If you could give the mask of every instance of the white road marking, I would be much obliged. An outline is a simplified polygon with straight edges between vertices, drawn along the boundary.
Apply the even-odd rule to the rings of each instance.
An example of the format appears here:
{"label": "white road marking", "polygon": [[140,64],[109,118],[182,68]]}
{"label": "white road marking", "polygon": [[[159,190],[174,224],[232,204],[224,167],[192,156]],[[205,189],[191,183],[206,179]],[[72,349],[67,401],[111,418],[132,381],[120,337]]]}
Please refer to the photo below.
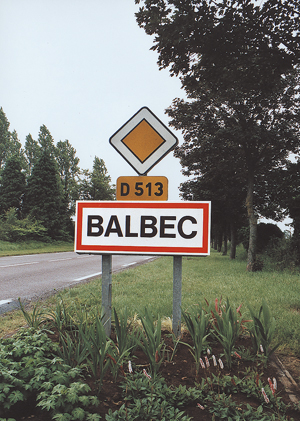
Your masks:
{"label": "white road marking", "polygon": [[88,254],[89,255],[78,255],[75,257],[81,259],[84,258],[88,258],[96,255],[92,255]]}
{"label": "white road marking", "polygon": [[102,275],[102,272],[98,272],[98,273],[91,274],[83,277],[72,280],[75,282],[85,280],[90,278],[93,277],[97,276]]}
{"label": "white road marking", "polygon": [[125,267],[130,266],[136,264],[137,264],[137,262],[133,262],[131,263],[130,263],[122,265],[122,267]]}
{"label": "white road marking", "polygon": [[30,265],[37,264],[41,262],[29,262],[27,263],[20,263],[16,264],[4,265],[0,266],[0,268],[13,267],[17,266]]}
{"label": "white road marking", "polygon": [[51,262],[64,261],[68,260],[72,260],[74,258],[71,257],[69,258],[64,258],[56,259],[48,260]]}
{"label": "white road marking", "polygon": [[5,300],[0,300],[0,306],[6,304],[10,303],[14,300],[12,299],[7,299]]}

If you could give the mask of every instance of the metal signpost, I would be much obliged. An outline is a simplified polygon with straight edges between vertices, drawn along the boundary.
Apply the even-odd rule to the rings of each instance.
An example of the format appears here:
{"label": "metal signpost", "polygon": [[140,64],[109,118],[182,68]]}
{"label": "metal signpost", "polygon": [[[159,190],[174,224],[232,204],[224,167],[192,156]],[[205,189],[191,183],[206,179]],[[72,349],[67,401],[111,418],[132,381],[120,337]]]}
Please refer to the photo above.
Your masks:
{"label": "metal signpost", "polygon": [[109,139],[111,144],[135,170],[140,175],[133,177],[119,177],[117,181],[117,201],[77,201],[76,208],[75,251],[79,253],[102,254],[102,304],[105,314],[105,332],[110,336],[111,332],[112,268],[112,254],[134,254],[173,255],[173,332],[179,337],[181,330],[181,298],[182,276],[182,255],[208,255],[210,251],[210,202],[167,202],[168,196],[168,181],[166,177],[150,177],[145,174],[178,144],[178,140],[169,130],[147,107],[143,107]]}

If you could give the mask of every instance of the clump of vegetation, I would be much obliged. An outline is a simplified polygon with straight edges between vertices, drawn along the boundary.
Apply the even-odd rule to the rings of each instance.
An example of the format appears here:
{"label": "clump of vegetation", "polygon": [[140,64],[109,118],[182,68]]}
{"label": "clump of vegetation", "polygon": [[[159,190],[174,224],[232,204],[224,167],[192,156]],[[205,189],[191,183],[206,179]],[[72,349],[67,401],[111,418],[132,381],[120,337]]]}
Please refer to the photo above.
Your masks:
{"label": "clump of vegetation", "polygon": [[28,216],[23,219],[19,219],[17,216],[17,212],[14,208],[10,208],[4,215],[0,216],[0,240],[5,241],[14,242],[18,242],[32,240],[36,240],[43,241],[47,239],[47,229],[39,222]]}
{"label": "clump of vegetation", "polygon": [[[31,314],[21,305],[24,316],[30,328],[21,330],[16,336],[0,341],[0,400],[1,404],[0,417],[14,416],[25,401],[32,400],[42,415],[46,413],[54,420],[81,420],[85,421],[100,420],[103,415],[102,400],[103,392],[109,384],[115,384],[121,399],[117,405],[110,396],[112,403],[104,414],[106,421],[129,420],[173,420],[188,421],[204,415],[219,419],[272,421],[276,419],[286,421],[296,409],[284,404],[278,393],[277,383],[274,377],[266,379],[264,373],[267,362],[274,350],[271,346],[275,325],[275,321],[264,299],[258,314],[250,307],[254,319],[250,329],[253,340],[253,349],[238,348],[239,334],[250,335],[246,327],[249,322],[242,319],[241,306],[236,309],[227,301],[223,304],[218,300],[202,310],[200,305],[190,313],[184,311],[191,342],[177,341],[171,360],[165,358],[164,350],[168,347],[167,356],[174,346],[167,343],[167,336],[162,336],[160,317],[156,322],[150,310],[146,308],[140,324],[128,323],[126,310],[120,316],[114,308],[114,332],[113,339],[106,336],[103,324],[103,314],[99,308],[92,312],[87,307],[71,308],[60,297],[56,306],[50,313],[36,303]],[[188,345],[192,355],[189,371],[194,370],[193,385],[170,385],[162,374],[167,366],[177,369],[182,363],[175,354]],[[143,353],[148,363],[140,363],[135,355]],[[262,345],[267,351],[263,353],[258,349]],[[187,379],[188,372],[181,380]],[[235,395],[240,396],[236,402]]]}

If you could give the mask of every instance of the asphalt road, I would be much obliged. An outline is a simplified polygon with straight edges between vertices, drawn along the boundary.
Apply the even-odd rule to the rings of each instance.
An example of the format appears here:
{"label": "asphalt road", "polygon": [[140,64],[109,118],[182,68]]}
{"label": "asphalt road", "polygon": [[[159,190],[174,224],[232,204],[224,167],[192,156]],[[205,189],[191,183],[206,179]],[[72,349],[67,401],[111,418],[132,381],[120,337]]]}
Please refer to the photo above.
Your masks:
{"label": "asphalt road", "polygon": [[[23,301],[30,301],[38,298],[45,297],[65,288],[100,276],[102,268],[101,255],[78,255],[73,252],[66,252],[62,253],[53,253],[4,257],[0,257],[0,314],[11,310],[18,307],[18,296]],[[119,271],[154,259],[154,256],[129,255],[114,255],[112,259],[113,272]]]}

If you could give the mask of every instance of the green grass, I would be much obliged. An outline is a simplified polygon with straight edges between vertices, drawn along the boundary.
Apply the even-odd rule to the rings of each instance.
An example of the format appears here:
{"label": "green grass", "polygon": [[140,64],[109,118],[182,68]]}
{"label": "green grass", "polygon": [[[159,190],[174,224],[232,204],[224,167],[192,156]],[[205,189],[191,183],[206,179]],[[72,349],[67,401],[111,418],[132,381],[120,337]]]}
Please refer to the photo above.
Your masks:
{"label": "green grass", "polygon": [[[243,302],[242,312],[246,319],[250,317],[246,304],[246,300],[257,310],[260,306],[264,297],[277,323],[276,339],[283,343],[279,349],[283,352],[300,355],[300,277],[298,273],[267,271],[250,273],[246,271],[246,264],[243,251],[239,249],[239,254],[236,260],[231,261],[228,257],[212,251],[210,257],[183,257],[182,284],[182,307],[186,310],[199,303],[205,305],[205,297],[209,302],[222,296],[224,300],[228,297],[231,304],[237,307]],[[145,306],[149,307],[155,316],[172,317],[172,299],[173,257],[162,257],[152,262],[113,275],[112,296],[112,305],[119,311],[127,307],[129,315],[143,314]],[[93,307],[97,304],[101,304],[101,280],[98,279],[73,288],[64,290],[61,295],[67,305],[78,308],[81,303],[88,307]],[[2,317],[0,333],[7,332],[9,326],[16,329],[14,321],[19,311]],[[53,304],[57,298],[53,297],[47,301],[47,305]]]}
{"label": "green grass", "polygon": [[51,242],[32,241],[20,242],[15,242],[1,241],[0,239],[0,257],[3,256],[20,255],[31,254],[61,252],[70,251],[74,251],[74,243],[72,242],[55,241]]}

